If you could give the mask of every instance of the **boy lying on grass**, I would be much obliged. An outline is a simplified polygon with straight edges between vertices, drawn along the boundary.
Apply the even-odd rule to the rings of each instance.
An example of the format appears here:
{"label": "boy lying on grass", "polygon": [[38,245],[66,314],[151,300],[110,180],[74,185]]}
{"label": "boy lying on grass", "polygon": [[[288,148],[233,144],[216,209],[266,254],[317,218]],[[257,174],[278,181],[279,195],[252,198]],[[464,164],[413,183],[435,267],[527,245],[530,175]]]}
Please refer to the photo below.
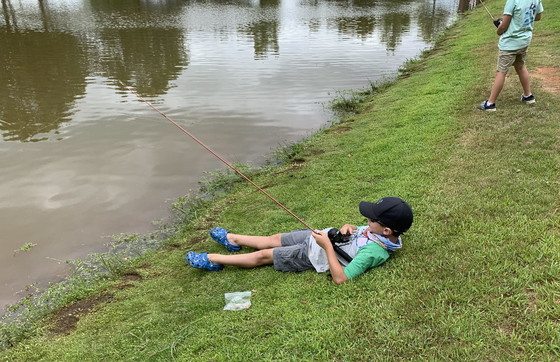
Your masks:
{"label": "boy lying on grass", "polygon": [[268,236],[255,236],[234,234],[222,228],[213,228],[210,232],[211,237],[217,242],[225,246],[226,250],[233,252],[240,252],[242,245],[259,250],[251,253],[230,255],[201,253],[190,251],[186,254],[186,260],[191,267],[212,271],[220,271],[227,265],[249,268],[265,265],[273,265],[276,270],[297,272],[314,269],[318,272],[331,271],[333,282],[340,284],[363,273],[373,267],[380,265],[388,259],[391,252],[402,247],[401,234],[409,229],[413,221],[412,208],[403,200],[396,197],[385,197],[374,203],[363,201],[359,204],[359,212],[368,219],[368,225],[359,227],[347,224],[340,229],[341,234],[348,236],[343,243],[336,244],[353,259],[350,263],[338,257],[327,233],[330,228],[322,231],[313,231],[306,229]]}

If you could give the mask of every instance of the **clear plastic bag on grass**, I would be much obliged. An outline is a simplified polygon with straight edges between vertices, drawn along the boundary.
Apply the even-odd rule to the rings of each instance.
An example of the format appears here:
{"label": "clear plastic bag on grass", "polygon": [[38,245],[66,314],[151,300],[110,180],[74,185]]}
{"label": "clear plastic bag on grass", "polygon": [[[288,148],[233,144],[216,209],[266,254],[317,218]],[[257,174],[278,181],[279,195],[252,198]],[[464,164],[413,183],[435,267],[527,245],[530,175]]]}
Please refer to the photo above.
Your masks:
{"label": "clear plastic bag on grass", "polygon": [[251,306],[251,302],[250,298],[252,293],[249,290],[244,292],[239,292],[225,293],[225,298],[226,304],[223,310],[231,310],[235,311],[247,309]]}

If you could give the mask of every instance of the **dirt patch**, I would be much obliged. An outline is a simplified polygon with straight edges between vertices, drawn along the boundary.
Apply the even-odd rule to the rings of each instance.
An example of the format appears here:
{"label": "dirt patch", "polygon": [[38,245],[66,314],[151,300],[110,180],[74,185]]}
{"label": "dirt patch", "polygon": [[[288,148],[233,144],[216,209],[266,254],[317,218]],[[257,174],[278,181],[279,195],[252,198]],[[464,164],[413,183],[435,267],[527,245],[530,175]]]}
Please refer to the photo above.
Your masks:
{"label": "dirt patch", "polygon": [[544,68],[539,68],[534,71],[533,76],[541,80],[543,89],[548,92],[555,94],[560,94],[560,68],[550,67],[546,67]]}
{"label": "dirt patch", "polygon": [[538,310],[538,306],[537,295],[536,291],[532,290],[526,290],[526,293],[528,297],[528,304],[527,309],[532,312],[537,312]]}
{"label": "dirt patch", "polygon": [[117,289],[122,290],[132,288],[136,285],[132,284],[134,283],[124,282],[117,286]]}
{"label": "dirt patch", "polygon": [[[306,159],[304,158],[299,158],[298,157],[297,162],[294,160],[291,161],[290,166],[285,169],[274,172],[272,175],[278,175],[298,170],[299,169],[305,165]],[[267,184],[264,186],[261,185],[262,188],[268,188],[271,186]]]}
{"label": "dirt patch", "polygon": [[81,317],[91,312],[97,305],[111,301],[114,296],[111,294],[102,294],[79,301],[71,305],[62,308],[53,315],[51,322],[52,325],[50,329],[51,332],[58,335],[63,334],[68,334],[76,329],[77,324],[80,318]]}
{"label": "dirt patch", "polygon": [[[205,241],[207,237],[206,235],[194,235],[189,238],[189,243],[193,245],[194,244],[196,244]],[[207,232],[207,228],[203,231]]]}
{"label": "dirt patch", "polygon": [[124,274],[122,277],[123,280],[128,281],[137,281],[142,280],[142,279],[141,275],[135,272],[131,272]]}
{"label": "dirt patch", "polygon": [[314,156],[319,155],[325,153],[325,151],[320,149],[312,149],[314,150],[309,150],[305,153],[309,156]]}

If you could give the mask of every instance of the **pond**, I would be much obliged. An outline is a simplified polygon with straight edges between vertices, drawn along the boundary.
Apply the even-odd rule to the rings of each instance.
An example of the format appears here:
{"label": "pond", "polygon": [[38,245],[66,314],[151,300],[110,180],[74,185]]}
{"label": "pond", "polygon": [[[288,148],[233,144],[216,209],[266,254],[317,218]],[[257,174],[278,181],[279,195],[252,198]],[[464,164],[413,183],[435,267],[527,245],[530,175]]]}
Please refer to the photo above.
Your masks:
{"label": "pond", "polygon": [[41,0],[1,0],[0,29],[0,226],[2,230],[0,264],[0,302],[2,306],[24,297],[29,290],[63,278],[67,272],[66,261],[105,250],[111,234],[144,233],[154,229],[153,221],[169,216],[170,201],[198,189],[198,181],[209,171],[224,168],[221,162],[166,121],[118,83],[123,81],[230,162],[261,164],[276,148],[300,140],[327,124],[332,115],[325,105],[342,91],[365,88],[394,77],[399,67],[428,47],[445,27],[452,23],[463,0]]}

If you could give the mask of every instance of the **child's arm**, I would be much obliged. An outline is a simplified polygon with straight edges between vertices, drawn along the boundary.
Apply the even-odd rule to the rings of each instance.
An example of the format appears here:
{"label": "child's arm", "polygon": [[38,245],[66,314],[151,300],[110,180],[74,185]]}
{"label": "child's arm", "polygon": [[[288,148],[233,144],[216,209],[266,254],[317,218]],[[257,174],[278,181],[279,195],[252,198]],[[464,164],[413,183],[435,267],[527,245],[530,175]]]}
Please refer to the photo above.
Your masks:
{"label": "child's arm", "polygon": [[497,29],[497,33],[498,35],[502,35],[508,28],[510,24],[512,16],[504,14],[502,18],[502,22],[500,24]]}
{"label": "child's arm", "polygon": [[327,233],[316,231],[312,233],[312,234],[316,241],[325,251],[327,255],[327,258],[332,277],[334,283],[338,284],[342,284],[348,280],[344,272],[344,269],[338,260],[335,252]]}
{"label": "child's arm", "polygon": [[540,21],[542,16],[542,12],[537,14],[536,13],[535,20],[536,21]]}

